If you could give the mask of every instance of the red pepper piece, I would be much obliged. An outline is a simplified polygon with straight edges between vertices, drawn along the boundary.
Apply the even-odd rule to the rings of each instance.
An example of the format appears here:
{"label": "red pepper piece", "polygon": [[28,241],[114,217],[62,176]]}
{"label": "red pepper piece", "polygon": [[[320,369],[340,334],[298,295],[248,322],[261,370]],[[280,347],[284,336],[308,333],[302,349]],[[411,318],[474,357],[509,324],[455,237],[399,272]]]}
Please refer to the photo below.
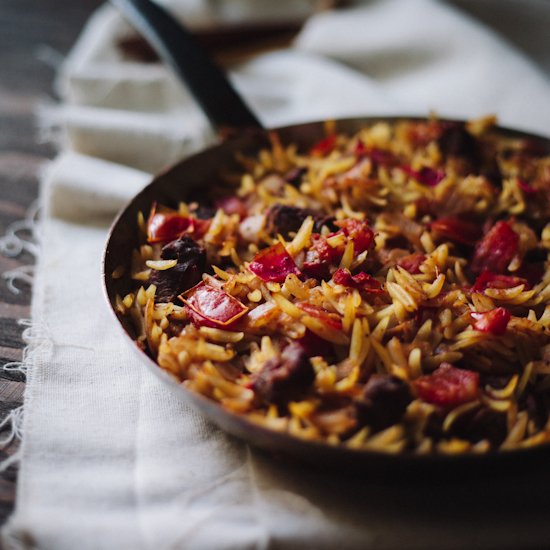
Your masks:
{"label": "red pepper piece", "polygon": [[488,288],[500,289],[511,288],[523,284],[525,285],[525,290],[530,288],[529,280],[519,277],[495,274],[485,269],[477,278],[471,289],[474,292],[482,292]]}
{"label": "red pepper piece", "polygon": [[197,326],[206,326],[216,328],[228,328],[244,315],[248,312],[248,308],[235,298],[222,290],[208,285],[203,281],[180,296],[180,298],[185,304],[189,315],[193,323]]}
{"label": "red pepper piece", "polygon": [[431,229],[435,234],[448,239],[451,241],[468,245],[473,245],[478,241],[482,234],[482,227],[477,222],[465,221],[453,216],[439,218],[430,224]]}
{"label": "red pepper piece", "polygon": [[425,261],[426,257],[423,253],[414,253],[403,257],[398,260],[397,265],[412,274],[416,274],[420,273],[420,265]]}
{"label": "red pepper piece", "polygon": [[430,375],[422,376],[415,381],[414,384],[419,396],[423,401],[444,407],[452,408],[464,403],[474,400],[478,396],[479,380],[479,373],[468,370],[455,368],[450,363],[443,363]]}
{"label": "red pepper piece", "polygon": [[311,304],[305,303],[297,303],[296,305],[307,314],[312,317],[315,317],[328,326],[336,330],[342,330],[342,321],[340,316],[334,313],[332,313],[320,307]]}
{"label": "red pepper piece", "polygon": [[435,169],[428,167],[424,167],[419,170],[414,170],[409,166],[402,166],[402,169],[410,176],[420,183],[426,185],[430,187],[434,187],[440,183],[444,179],[446,175],[444,171],[440,169]]}
{"label": "red pepper piece", "polygon": [[328,155],[335,147],[337,138],[336,134],[330,134],[325,138],[321,140],[313,146],[310,150],[310,155],[314,156],[321,157]]}
{"label": "red pepper piece", "polygon": [[370,248],[374,245],[374,233],[366,221],[361,221],[350,218],[347,219],[336,221],[335,225],[342,228],[343,233],[349,238],[353,239],[355,254],[359,254]]}
{"label": "red pepper piece", "polygon": [[282,283],[288,274],[302,275],[292,258],[288,253],[282,243],[278,243],[259,252],[250,264],[248,269],[264,281],[270,281]]}
{"label": "red pepper piece", "polygon": [[364,272],[361,272],[352,276],[348,269],[340,268],[333,274],[333,281],[338,284],[352,288],[355,288],[370,293],[379,294],[384,292],[379,281],[370,275]]}
{"label": "red pepper piece", "polygon": [[496,336],[504,334],[511,316],[509,311],[502,307],[499,307],[483,313],[474,312],[470,314],[474,321],[472,326],[476,330],[482,332],[486,332]]}
{"label": "red pepper piece", "polygon": [[492,227],[475,248],[471,265],[471,271],[475,274],[480,274],[484,269],[497,274],[501,274],[505,272],[509,264],[518,251],[519,237],[517,233],[513,230],[508,222],[500,221],[495,224]]}
{"label": "red pepper piece", "polygon": [[248,211],[245,204],[239,197],[233,196],[228,196],[217,199],[214,203],[214,207],[217,209],[221,209],[226,215],[238,214],[241,220],[248,215]]}

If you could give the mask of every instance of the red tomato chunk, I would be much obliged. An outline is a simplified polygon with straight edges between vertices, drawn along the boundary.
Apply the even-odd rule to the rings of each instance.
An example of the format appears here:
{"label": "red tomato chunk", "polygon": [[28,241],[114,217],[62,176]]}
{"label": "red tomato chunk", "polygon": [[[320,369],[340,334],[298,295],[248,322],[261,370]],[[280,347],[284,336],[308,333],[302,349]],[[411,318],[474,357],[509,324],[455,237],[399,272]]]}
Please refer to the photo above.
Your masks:
{"label": "red tomato chunk", "polygon": [[501,289],[512,288],[521,284],[525,284],[525,290],[530,288],[529,282],[526,279],[519,277],[495,274],[485,269],[477,278],[471,290],[474,292],[482,292],[488,288]]}
{"label": "red tomato chunk", "polygon": [[496,336],[504,334],[512,314],[502,307],[499,307],[483,313],[471,313],[471,317],[474,319],[473,328],[481,332],[486,332]]}
{"label": "red tomato chunk", "polygon": [[196,326],[206,326],[216,328],[226,328],[230,326],[234,323],[248,311],[248,308],[235,298],[224,291],[213,287],[201,282],[179,297],[187,307],[188,312],[193,322]]}
{"label": "red tomato chunk", "polygon": [[169,242],[178,239],[184,234],[188,234],[194,238],[199,238],[207,231],[210,224],[210,220],[205,220],[179,215],[176,211],[169,210],[158,212],[156,204],[153,204],[147,224],[147,241],[152,244]]}
{"label": "red tomato chunk", "polygon": [[480,274],[483,270],[487,270],[497,274],[501,274],[505,272],[509,264],[518,251],[519,237],[517,233],[513,230],[508,222],[500,221],[496,223],[476,246],[473,257],[471,267],[471,271],[476,274]]}
{"label": "red tomato chunk", "polygon": [[370,275],[364,272],[361,272],[355,275],[351,275],[350,271],[340,267],[333,275],[333,281],[338,284],[376,294],[384,292],[381,287],[381,283],[376,279]]}
{"label": "red tomato chunk", "polygon": [[341,227],[343,232],[347,237],[351,238],[354,244],[354,250],[355,254],[359,254],[370,248],[374,245],[374,233],[366,221],[361,221],[350,218],[334,222],[339,227]]}
{"label": "red tomato chunk", "polygon": [[420,377],[414,383],[415,387],[420,398],[426,402],[444,407],[452,408],[464,403],[474,400],[478,396],[479,380],[479,374],[470,370],[455,368],[449,363],[443,363],[432,374]]}
{"label": "red tomato chunk", "polygon": [[288,253],[282,243],[277,244],[263,250],[258,253],[250,264],[249,269],[262,280],[266,282],[270,281],[281,283],[285,281],[287,275],[291,274],[302,275],[292,258]]}

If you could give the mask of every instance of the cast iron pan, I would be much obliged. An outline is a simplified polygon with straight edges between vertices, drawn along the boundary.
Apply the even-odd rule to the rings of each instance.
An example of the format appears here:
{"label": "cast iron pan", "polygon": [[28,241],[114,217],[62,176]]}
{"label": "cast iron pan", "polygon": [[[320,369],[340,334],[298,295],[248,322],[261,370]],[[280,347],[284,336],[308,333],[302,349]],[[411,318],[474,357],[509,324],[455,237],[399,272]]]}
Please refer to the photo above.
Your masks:
{"label": "cast iron pan", "polygon": [[[185,159],[155,177],[119,214],[110,231],[103,258],[103,283],[110,309],[129,344],[134,350],[138,359],[165,382],[169,388],[196,408],[225,431],[271,454],[326,470],[365,475],[410,476],[413,472],[447,477],[481,475],[500,472],[523,471],[542,466],[550,460],[550,444],[529,449],[479,455],[431,455],[421,456],[409,454],[392,455],[364,450],[356,450],[303,440],[287,434],[271,431],[227,410],[203,396],[192,392],[179,384],[136,345],[134,331],[128,320],[119,315],[113,306],[116,294],[124,295],[130,286],[128,278],[113,279],[111,275],[118,266],[124,265],[130,273],[131,251],[138,246],[137,212],[149,212],[152,202],[175,206],[188,192],[217,180],[220,172],[236,166],[234,159],[237,152],[252,154],[269,145],[267,132],[232,87],[221,70],[216,67],[188,32],[159,6],[148,0],[113,0],[129,20],[148,40],[163,60],[169,63],[184,80],[200,104],[213,126],[223,133],[232,130],[232,138]],[[275,129],[283,141],[295,143],[305,150],[324,137],[324,122],[312,122]],[[337,132],[350,134],[378,121],[414,120],[410,117],[365,117],[336,121]],[[495,127],[494,132],[501,136],[535,140],[550,154],[550,140],[515,130]]]}

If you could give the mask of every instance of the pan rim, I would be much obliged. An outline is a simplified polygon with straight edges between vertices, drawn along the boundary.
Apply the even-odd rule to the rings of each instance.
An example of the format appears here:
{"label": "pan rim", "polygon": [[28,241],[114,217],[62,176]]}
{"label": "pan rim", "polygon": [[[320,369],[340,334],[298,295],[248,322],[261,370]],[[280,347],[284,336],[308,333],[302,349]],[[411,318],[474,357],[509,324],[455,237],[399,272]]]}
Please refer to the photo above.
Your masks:
{"label": "pan rim", "polygon": [[[285,432],[278,432],[253,422],[246,417],[225,409],[222,405],[190,390],[165,371],[144,351],[140,349],[122,324],[113,305],[113,297],[109,288],[106,266],[111,244],[122,220],[132,209],[140,197],[150,193],[161,177],[169,177],[172,172],[194,159],[206,154],[211,154],[227,146],[228,141],[211,145],[165,168],[153,176],[150,182],[121,209],[110,226],[103,252],[101,263],[102,291],[112,318],[125,337],[126,343],[133,349],[143,364],[189,404],[227,433],[255,447],[287,456],[309,464],[311,457],[322,456],[326,462],[319,465],[324,470],[338,468],[340,463],[350,466],[352,471],[360,471],[362,467],[372,466],[376,469],[389,470],[409,466],[411,470],[423,469],[436,470],[444,475],[447,468],[474,475],[517,465],[523,469],[526,463],[550,459],[550,442],[532,447],[501,451],[495,450],[484,453],[445,454],[441,453],[417,454],[406,452],[394,454],[364,449],[354,449],[339,445],[335,446],[319,441],[306,440]],[[377,122],[422,121],[430,120],[430,117],[399,115],[350,117],[334,120],[336,127],[357,124],[372,124]],[[550,138],[527,131],[496,125],[491,128],[492,133],[506,137],[533,139],[544,144],[550,150]],[[323,125],[326,121],[318,120],[309,122],[282,126],[271,129],[251,129],[254,134],[266,136],[270,132],[282,132]],[[465,122],[460,119],[436,117],[439,122]],[[248,134],[246,130],[238,132],[237,139]],[[247,433],[257,437],[256,441],[250,441]]]}

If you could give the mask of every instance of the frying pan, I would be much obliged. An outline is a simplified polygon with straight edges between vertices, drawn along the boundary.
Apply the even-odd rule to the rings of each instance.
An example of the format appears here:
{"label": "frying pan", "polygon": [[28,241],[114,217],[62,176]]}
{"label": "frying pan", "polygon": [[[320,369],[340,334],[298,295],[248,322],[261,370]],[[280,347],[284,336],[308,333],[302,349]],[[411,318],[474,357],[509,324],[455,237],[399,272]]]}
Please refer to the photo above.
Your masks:
{"label": "frying pan", "polygon": [[[253,154],[269,145],[268,133],[233,88],[221,70],[216,67],[189,33],[158,5],[146,0],[112,0],[115,4],[150,43],[164,61],[168,62],[184,80],[214,127],[224,134],[232,134],[229,139],[183,160],[156,176],[121,212],[112,225],[104,253],[102,274],[105,294],[111,311],[127,342],[135,352],[137,359],[165,382],[166,386],[225,431],[271,454],[298,462],[333,471],[364,475],[387,473],[393,477],[423,472],[448,477],[528,470],[550,461],[550,445],[529,449],[479,455],[420,455],[406,454],[392,455],[371,451],[332,446],[318,442],[302,440],[290,435],[269,430],[225,409],[203,396],[189,391],[158,366],[136,343],[134,330],[129,321],[117,312],[114,306],[116,294],[124,295],[130,287],[129,275],[114,279],[111,274],[120,265],[126,267],[125,273],[130,273],[131,251],[138,246],[137,212],[148,212],[155,201],[167,205],[175,205],[191,191],[218,179],[220,172],[236,167],[235,153]],[[295,143],[301,148],[308,148],[325,136],[323,120],[274,129],[285,143]],[[337,131],[349,134],[378,121],[423,120],[409,117],[362,117],[335,121]],[[497,127],[493,130],[498,136],[535,140],[544,151],[550,152],[550,140],[520,131]]]}

